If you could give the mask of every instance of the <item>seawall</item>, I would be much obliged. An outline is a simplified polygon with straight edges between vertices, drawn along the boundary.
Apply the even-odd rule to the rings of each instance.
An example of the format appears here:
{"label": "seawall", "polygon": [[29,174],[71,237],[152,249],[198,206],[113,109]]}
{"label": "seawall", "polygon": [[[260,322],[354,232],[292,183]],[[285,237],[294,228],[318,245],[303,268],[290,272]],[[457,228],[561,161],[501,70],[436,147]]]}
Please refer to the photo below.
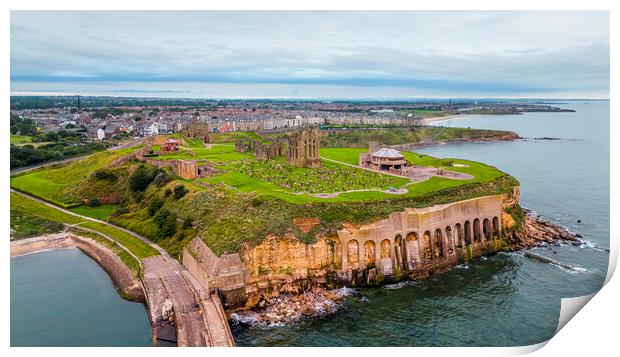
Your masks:
{"label": "seawall", "polygon": [[[519,203],[519,188],[515,187],[511,194],[487,196],[424,208],[412,208],[390,214],[388,218],[362,225],[343,224],[334,236],[318,236],[313,244],[302,243],[291,233],[281,236],[268,235],[259,245],[244,244],[239,253],[217,256],[197,237],[184,250],[183,265],[209,289],[219,289],[225,307],[230,310],[249,308],[256,305],[261,299],[268,298],[284,293],[300,293],[313,286],[333,287],[338,286],[372,285],[406,279],[423,279],[476,257],[510,249],[505,235],[512,231],[516,223],[507,210]],[[318,223],[314,217],[296,219],[293,223],[303,231]]]}
{"label": "seawall", "polygon": [[68,233],[61,233],[56,234],[24,239],[15,241],[11,241],[10,248],[11,257],[53,249],[77,248],[90,257],[102,267],[110,277],[122,296],[128,300],[139,302],[145,302],[145,297],[142,285],[140,281],[134,274],[121,260],[117,255],[106,247],[94,240]]}

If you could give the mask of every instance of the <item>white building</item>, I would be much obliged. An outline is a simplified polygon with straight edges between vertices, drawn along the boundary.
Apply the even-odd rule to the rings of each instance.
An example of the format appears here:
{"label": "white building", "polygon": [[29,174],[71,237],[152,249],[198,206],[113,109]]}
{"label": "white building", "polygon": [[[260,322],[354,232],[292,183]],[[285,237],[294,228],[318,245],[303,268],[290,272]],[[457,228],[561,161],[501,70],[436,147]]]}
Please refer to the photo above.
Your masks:
{"label": "white building", "polygon": [[104,129],[100,128],[98,128],[97,131],[97,138],[100,142],[101,141],[105,138],[105,133]]}

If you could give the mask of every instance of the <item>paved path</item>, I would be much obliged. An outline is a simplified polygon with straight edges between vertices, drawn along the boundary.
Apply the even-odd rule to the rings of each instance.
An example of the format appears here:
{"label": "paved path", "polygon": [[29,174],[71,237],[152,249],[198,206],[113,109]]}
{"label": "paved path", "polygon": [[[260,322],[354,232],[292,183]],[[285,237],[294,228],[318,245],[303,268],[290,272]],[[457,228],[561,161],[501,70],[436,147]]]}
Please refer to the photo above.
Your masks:
{"label": "paved path", "polygon": [[78,214],[62,208],[31,195],[10,189],[15,193],[67,214],[82,218],[87,221],[97,222],[125,232],[146,243],[158,251],[161,255],[148,257],[142,260],[144,275],[143,279],[154,339],[161,335],[167,335],[166,339],[171,339],[169,331],[175,327],[163,319],[161,307],[168,298],[172,301],[175,317],[177,346],[234,346],[234,340],[217,293],[211,293],[205,290],[187,270],[163,249],[149,240],[131,231],[104,221]]}

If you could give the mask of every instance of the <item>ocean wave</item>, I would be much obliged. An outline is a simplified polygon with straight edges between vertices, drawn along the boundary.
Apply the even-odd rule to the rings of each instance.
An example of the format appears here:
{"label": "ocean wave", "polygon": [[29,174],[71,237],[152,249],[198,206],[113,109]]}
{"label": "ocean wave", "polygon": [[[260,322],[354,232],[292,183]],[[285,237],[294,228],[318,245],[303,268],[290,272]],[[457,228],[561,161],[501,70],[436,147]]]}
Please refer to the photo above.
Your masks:
{"label": "ocean wave", "polygon": [[418,282],[409,280],[405,281],[403,281],[398,283],[385,285],[383,287],[384,289],[393,290],[402,288],[406,286],[414,286],[419,283]]}

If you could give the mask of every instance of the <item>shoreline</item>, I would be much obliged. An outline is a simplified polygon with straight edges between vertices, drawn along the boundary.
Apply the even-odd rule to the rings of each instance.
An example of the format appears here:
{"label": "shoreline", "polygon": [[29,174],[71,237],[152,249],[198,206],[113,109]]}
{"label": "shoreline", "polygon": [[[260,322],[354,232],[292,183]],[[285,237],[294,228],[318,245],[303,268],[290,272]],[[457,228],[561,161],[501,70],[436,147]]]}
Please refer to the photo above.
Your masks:
{"label": "shoreline", "polygon": [[145,293],[141,282],[116,254],[101,244],[91,239],[68,233],[58,233],[56,234],[46,235],[12,241],[10,243],[10,256],[15,257],[27,255],[51,250],[77,248],[92,259],[96,263],[108,274],[121,297],[129,301],[146,303]]}

